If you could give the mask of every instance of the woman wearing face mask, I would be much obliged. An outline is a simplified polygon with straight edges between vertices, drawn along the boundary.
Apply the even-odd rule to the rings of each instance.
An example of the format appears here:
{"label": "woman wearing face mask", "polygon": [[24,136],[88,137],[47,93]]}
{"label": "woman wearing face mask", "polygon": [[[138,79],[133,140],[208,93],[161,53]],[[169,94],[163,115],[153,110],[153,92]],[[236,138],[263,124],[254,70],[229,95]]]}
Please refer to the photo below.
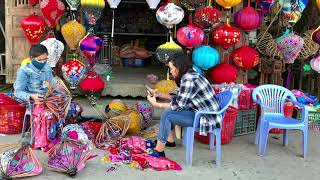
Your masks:
{"label": "woman wearing face mask", "polygon": [[[168,64],[171,73],[179,87],[176,95],[173,96],[160,93],[156,90],[151,90],[148,96],[148,100],[153,106],[165,109],[161,115],[158,139],[157,138],[156,146],[150,155],[157,157],[165,157],[164,148],[167,147],[172,148],[176,146],[173,135],[174,124],[184,127],[193,126],[195,111],[201,110],[210,111],[219,111],[219,106],[209,82],[206,78],[194,70],[192,68],[192,61],[184,54],[176,54],[175,57],[170,60]],[[200,131],[203,133],[210,131],[215,127],[220,127],[221,116],[216,116],[210,115],[201,117],[200,122]],[[161,103],[157,102],[156,98],[170,101],[170,103]]]}
{"label": "woman wearing face mask", "polygon": [[51,86],[52,81],[53,83],[53,76],[51,67],[47,64],[48,54],[46,47],[40,44],[37,44],[32,46],[29,52],[30,58],[32,61],[20,67],[17,73],[17,78],[14,84],[14,92],[15,96],[28,102],[33,101],[34,105],[32,109],[33,122],[33,126],[34,132],[32,139],[35,139],[34,146],[36,148],[43,148],[49,144],[49,140],[48,133],[53,122],[55,118],[51,111],[45,107],[43,103],[43,99],[46,92]]}

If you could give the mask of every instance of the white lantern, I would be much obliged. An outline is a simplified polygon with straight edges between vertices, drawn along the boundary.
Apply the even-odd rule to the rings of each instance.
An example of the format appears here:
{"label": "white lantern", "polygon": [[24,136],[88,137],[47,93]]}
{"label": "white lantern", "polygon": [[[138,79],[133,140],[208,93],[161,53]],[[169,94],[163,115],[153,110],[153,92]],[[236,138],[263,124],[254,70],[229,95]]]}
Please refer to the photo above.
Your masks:
{"label": "white lantern", "polygon": [[167,27],[167,28],[171,28],[175,25],[180,23],[183,20],[184,16],[184,12],[182,8],[178,6],[173,3],[169,3],[162,6],[158,9],[156,13],[156,17],[159,23]]}
{"label": "white lantern", "polygon": [[152,9],[156,9],[161,0],[146,0],[146,1],[148,4],[151,10]]}
{"label": "white lantern", "polygon": [[108,3],[112,9],[116,9],[119,4],[121,0],[107,0]]}
{"label": "white lantern", "polygon": [[48,63],[51,67],[55,67],[61,56],[64,50],[64,44],[60,41],[55,38],[49,38],[45,40],[40,43],[45,46],[47,48],[48,52]]}
{"label": "white lantern", "polygon": [[316,55],[310,62],[311,68],[319,73],[320,73],[320,54]]}

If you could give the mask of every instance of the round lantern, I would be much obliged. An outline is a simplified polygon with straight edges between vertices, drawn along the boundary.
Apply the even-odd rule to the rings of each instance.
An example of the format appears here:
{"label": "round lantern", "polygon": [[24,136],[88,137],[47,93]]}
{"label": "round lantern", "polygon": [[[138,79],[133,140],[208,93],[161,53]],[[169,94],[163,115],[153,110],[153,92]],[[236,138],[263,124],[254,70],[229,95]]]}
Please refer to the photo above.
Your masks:
{"label": "round lantern", "polygon": [[89,25],[93,26],[95,25],[97,21],[100,17],[105,6],[105,0],[97,0],[93,1],[89,0],[81,0],[81,5],[87,21],[89,24]]}
{"label": "round lantern", "polygon": [[313,41],[317,43],[318,44],[320,44],[320,26],[314,31],[313,31],[311,36]]}
{"label": "round lantern", "polygon": [[212,37],[213,40],[215,44],[219,45],[226,49],[237,44],[240,40],[241,36],[240,30],[232,26],[227,23],[213,30]]}
{"label": "round lantern", "polygon": [[177,83],[176,85],[175,81],[171,80],[167,79],[169,80],[162,80],[156,83],[155,85],[155,89],[156,89],[160,92],[166,94],[175,93],[177,88]]}
{"label": "round lantern", "polygon": [[63,78],[70,84],[70,89],[76,89],[77,86],[82,77],[84,76],[85,72],[85,66],[83,63],[76,59],[73,59],[64,64],[61,69],[62,71]]}
{"label": "round lantern", "polygon": [[170,38],[170,42],[166,42],[166,43],[161,45],[158,47],[157,48],[155,52],[156,56],[156,57],[159,61],[163,63],[167,63],[174,55],[178,53],[182,53],[183,51],[184,50],[171,39],[173,38]]}
{"label": "round lantern", "polygon": [[29,4],[33,6],[34,6],[39,3],[39,0],[29,0]]}
{"label": "round lantern", "polygon": [[193,65],[203,70],[207,70],[215,66],[219,63],[220,56],[217,50],[216,49],[209,46],[201,46],[194,50],[192,56]]}
{"label": "round lantern", "polygon": [[144,121],[143,126],[144,129],[146,129],[150,124],[153,118],[154,110],[153,106],[147,101],[138,101],[136,105],[136,107],[138,111],[142,116]]}
{"label": "round lantern", "polygon": [[201,6],[205,5],[206,1],[207,0],[181,0],[180,3],[182,5],[189,11],[194,11],[197,7],[201,7]]}
{"label": "round lantern", "polygon": [[97,73],[93,72],[89,72],[86,78],[84,79],[80,82],[80,90],[84,91],[87,94],[92,105],[95,105],[97,101],[98,97],[104,88],[105,87],[105,83],[100,77]]}
{"label": "round lantern", "polygon": [[212,7],[211,4],[210,0],[208,1],[208,6],[204,7],[197,8],[195,11],[194,18],[194,22],[200,27],[206,29],[204,28],[209,28],[213,26],[215,24],[219,24],[221,19],[220,15],[220,11],[217,9]]}
{"label": "round lantern", "polygon": [[143,119],[139,112],[138,112],[135,110],[128,110],[126,113],[129,119],[130,119],[130,123],[127,133],[132,134],[136,134],[140,133],[143,127],[143,122],[142,124]]}
{"label": "round lantern", "polygon": [[108,105],[110,110],[121,112],[124,112],[128,110],[126,109],[128,109],[126,105],[123,101],[119,99],[114,99],[116,100],[112,100]]}
{"label": "round lantern", "polygon": [[92,35],[89,35],[80,42],[80,48],[83,54],[86,58],[86,59],[89,63],[92,68],[95,65],[96,61],[96,57],[98,57],[102,47],[103,43],[103,39]]}
{"label": "round lantern", "polygon": [[80,5],[80,0],[66,0],[67,3],[72,11],[76,11]]}
{"label": "round lantern", "polygon": [[187,49],[191,49],[195,47],[197,47],[201,45],[204,39],[204,34],[203,30],[196,26],[192,23],[191,17],[189,17],[189,25],[186,26],[181,28],[177,31],[177,39],[180,44],[184,45]]}
{"label": "round lantern", "polygon": [[320,54],[318,54],[313,58],[312,59],[310,62],[311,68],[319,73],[320,73]]}
{"label": "round lantern", "polygon": [[258,28],[260,26],[262,19],[260,13],[250,6],[250,3],[248,3],[248,7],[246,7],[236,12],[234,16],[234,21],[236,25],[243,29],[247,33]]}
{"label": "round lantern", "polygon": [[230,83],[236,81],[238,75],[238,71],[236,67],[226,63],[222,63],[224,64],[220,64],[210,70],[211,72],[211,81],[217,84],[226,83]]}
{"label": "round lantern", "polygon": [[86,31],[83,25],[79,23],[75,20],[73,20],[63,25],[61,29],[61,32],[67,44],[73,51],[76,50],[77,47],[80,41],[85,35]]}
{"label": "round lantern", "polygon": [[45,32],[46,24],[44,20],[40,17],[34,14],[33,14],[29,16],[28,16],[21,21],[21,26],[25,35],[29,41],[32,45],[38,43],[41,37],[44,33]]}
{"label": "round lantern", "polygon": [[62,53],[63,53],[64,49],[64,44],[60,41],[55,38],[49,38],[45,40],[40,43],[45,46],[47,48],[48,52],[48,63],[51,67],[55,67],[60,58]]}
{"label": "round lantern", "polygon": [[107,0],[108,4],[109,4],[110,8],[115,9],[117,8],[121,0]]}
{"label": "round lantern", "polygon": [[65,9],[64,3],[63,3],[59,0],[42,0],[40,3],[40,9],[47,24],[48,24],[49,28],[55,28],[55,27],[63,14]]}
{"label": "round lantern", "polygon": [[253,48],[249,47],[245,44],[243,46],[235,50],[232,54],[232,59],[235,65],[239,67],[243,70],[246,71],[256,66],[260,61],[260,56],[258,52]]}
{"label": "round lantern", "polygon": [[161,0],[146,0],[147,3],[150,9],[156,9]]}
{"label": "round lantern", "polygon": [[223,7],[227,9],[231,9],[230,8],[235,6],[239,4],[240,2],[241,4],[241,0],[216,0],[217,3]]}
{"label": "round lantern", "polygon": [[21,61],[20,67],[22,67],[28,64],[28,63],[32,63],[30,62],[32,61],[30,57],[26,58]]}
{"label": "round lantern", "polygon": [[174,25],[178,24],[183,20],[184,16],[184,12],[182,8],[178,6],[177,6],[173,3],[167,3],[159,8],[156,13],[156,17],[159,23],[165,26],[170,29],[171,27],[172,29]]}
{"label": "round lantern", "polygon": [[283,58],[285,62],[290,64],[294,63],[295,59],[299,56],[299,54],[303,48],[304,42],[303,38],[297,35],[292,32],[290,34],[290,30],[287,29],[285,33],[280,37],[276,40],[278,49],[282,55]]}

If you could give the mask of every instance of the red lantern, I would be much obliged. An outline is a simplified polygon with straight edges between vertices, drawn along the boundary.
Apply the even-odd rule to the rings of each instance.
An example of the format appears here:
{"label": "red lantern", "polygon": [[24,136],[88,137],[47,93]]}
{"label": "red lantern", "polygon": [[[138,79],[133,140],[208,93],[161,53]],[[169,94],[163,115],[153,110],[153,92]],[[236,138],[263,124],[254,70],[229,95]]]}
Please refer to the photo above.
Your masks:
{"label": "red lantern", "polygon": [[100,77],[97,73],[93,72],[89,72],[86,78],[82,80],[80,84],[80,88],[82,91],[91,92],[99,92],[103,90],[105,86],[105,83]]}
{"label": "red lantern", "polygon": [[220,16],[220,11],[217,9],[212,7],[210,2],[210,4],[207,5],[209,6],[197,8],[194,15],[194,20],[197,25],[202,28],[208,28],[215,24],[219,24],[220,22],[221,17]]}
{"label": "red lantern", "polygon": [[25,18],[21,21],[21,26],[25,35],[29,41],[32,45],[38,43],[41,37],[45,31],[46,25],[45,21],[40,17],[34,14],[31,15]]}
{"label": "red lantern", "polygon": [[237,79],[238,73],[238,71],[236,67],[226,63],[222,63],[224,64],[220,64],[210,70],[211,72],[211,81],[217,84],[225,83],[229,83],[233,82]]}
{"label": "red lantern", "polygon": [[232,26],[227,23],[213,30],[212,37],[213,40],[215,44],[219,45],[226,49],[227,49],[232,46],[236,45],[239,41],[241,36],[240,30]]}
{"label": "red lantern", "polygon": [[65,5],[59,0],[42,0],[40,3],[40,9],[45,19],[47,24],[48,24],[49,28],[55,28],[55,27],[63,14],[65,9]]}
{"label": "red lantern", "polygon": [[235,50],[232,54],[232,59],[235,65],[241,68],[242,70],[246,71],[256,66],[260,61],[260,56],[258,52],[253,48],[249,47],[245,44],[243,46]]}
{"label": "red lantern", "polygon": [[246,32],[249,32],[256,29],[260,26],[262,20],[261,15],[260,13],[250,6],[250,0],[248,3],[248,7],[246,7],[236,12],[234,16],[234,20],[235,24],[241,28]]}
{"label": "red lantern", "polygon": [[39,0],[29,0],[29,4],[33,6],[34,6],[39,3]]}
{"label": "red lantern", "polygon": [[192,23],[191,16],[189,16],[189,25],[186,26],[181,28],[177,31],[177,38],[178,42],[186,47],[186,48],[191,49],[195,47],[197,47],[201,45],[204,39],[204,32],[199,28]]}

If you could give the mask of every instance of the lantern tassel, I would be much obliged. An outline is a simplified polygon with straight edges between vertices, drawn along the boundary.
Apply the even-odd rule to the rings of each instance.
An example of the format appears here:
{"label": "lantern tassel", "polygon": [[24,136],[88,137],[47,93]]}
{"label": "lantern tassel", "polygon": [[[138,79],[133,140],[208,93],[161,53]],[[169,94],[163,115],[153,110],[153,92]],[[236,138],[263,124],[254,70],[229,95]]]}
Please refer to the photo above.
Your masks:
{"label": "lantern tassel", "polygon": [[114,34],[114,9],[112,9],[112,28],[111,37],[113,40]]}

